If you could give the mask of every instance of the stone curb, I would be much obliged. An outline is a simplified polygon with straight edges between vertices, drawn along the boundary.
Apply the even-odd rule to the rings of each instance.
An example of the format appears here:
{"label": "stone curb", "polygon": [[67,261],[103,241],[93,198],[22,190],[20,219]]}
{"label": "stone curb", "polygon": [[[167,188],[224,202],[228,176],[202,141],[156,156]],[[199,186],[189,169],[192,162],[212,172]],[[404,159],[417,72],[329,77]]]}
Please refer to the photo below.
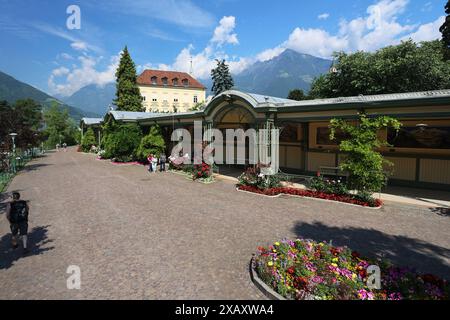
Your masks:
{"label": "stone curb", "polygon": [[246,193],[258,196],[261,196],[271,198],[278,198],[282,196],[286,196],[290,197],[299,198],[309,199],[319,201],[326,202],[330,202],[342,204],[349,206],[373,210],[379,210],[383,207],[382,206],[378,207],[367,207],[339,201],[323,199],[311,197],[302,196],[286,194],[280,194],[272,196],[252,192],[244,190],[240,190],[237,186],[236,189],[237,191]]}
{"label": "stone curb", "polygon": [[277,300],[286,301],[287,299],[276,292],[272,289],[259,278],[255,269],[254,268],[254,258],[250,259],[249,268],[250,276],[252,281],[259,290],[268,298],[272,300]]}

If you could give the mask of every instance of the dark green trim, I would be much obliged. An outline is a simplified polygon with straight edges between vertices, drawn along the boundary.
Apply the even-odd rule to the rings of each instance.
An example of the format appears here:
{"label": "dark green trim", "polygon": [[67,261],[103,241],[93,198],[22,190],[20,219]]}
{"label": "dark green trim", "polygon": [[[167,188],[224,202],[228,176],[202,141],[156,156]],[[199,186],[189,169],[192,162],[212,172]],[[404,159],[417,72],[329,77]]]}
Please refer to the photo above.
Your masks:
{"label": "dark green trim", "polygon": [[[435,97],[433,98],[427,98],[409,99],[397,100],[374,102],[362,102],[340,103],[333,103],[316,105],[302,106],[295,106],[283,107],[277,108],[277,112],[281,113],[317,111],[339,110],[352,109],[358,109],[362,108],[366,109],[389,108],[395,107],[434,106],[443,106],[450,105],[450,97]],[[263,109],[267,109],[265,108],[258,108],[258,110]]]}
{"label": "dark green trim", "polygon": [[[429,113],[423,112],[425,113],[420,113],[400,114],[396,113],[388,114],[390,113],[382,114],[373,114],[368,116],[382,116],[384,115],[397,118],[404,119],[427,119],[434,120],[430,118],[436,118],[440,119],[445,118],[450,118],[450,112],[443,112]],[[318,121],[329,121],[335,118],[341,118],[351,120],[355,120],[360,118],[356,115],[349,115],[339,116],[318,116],[314,117],[288,118],[279,118],[278,121],[287,122],[296,122],[300,123]],[[351,111],[355,110],[356,109],[352,109]]]}

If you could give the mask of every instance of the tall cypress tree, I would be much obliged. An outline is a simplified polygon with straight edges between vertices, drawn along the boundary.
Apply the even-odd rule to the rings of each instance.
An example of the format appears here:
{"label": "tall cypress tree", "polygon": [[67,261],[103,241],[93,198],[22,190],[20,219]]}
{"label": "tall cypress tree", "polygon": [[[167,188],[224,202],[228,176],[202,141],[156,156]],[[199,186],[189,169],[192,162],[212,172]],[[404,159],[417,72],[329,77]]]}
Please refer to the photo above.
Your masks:
{"label": "tall cypress tree", "polygon": [[224,91],[229,90],[234,86],[234,82],[229,70],[229,66],[225,63],[225,59],[221,61],[216,59],[217,64],[216,68],[211,70],[211,74],[213,82],[212,90],[216,96],[217,95]]}
{"label": "tall cypress tree", "polygon": [[137,85],[137,79],[136,68],[134,63],[128,51],[127,47],[126,45],[122,53],[119,65],[116,71],[116,98],[114,102],[117,106],[117,110],[122,111],[134,111],[139,112],[144,111],[142,103],[143,98]]}
{"label": "tall cypress tree", "polygon": [[445,21],[443,25],[440,27],[440,31],[442,34],[442,41],[444,46],[447,50],[446,51],[446,58],[450,60],[450,0],[448,0],[446,5],[445,8],[447,16]]}

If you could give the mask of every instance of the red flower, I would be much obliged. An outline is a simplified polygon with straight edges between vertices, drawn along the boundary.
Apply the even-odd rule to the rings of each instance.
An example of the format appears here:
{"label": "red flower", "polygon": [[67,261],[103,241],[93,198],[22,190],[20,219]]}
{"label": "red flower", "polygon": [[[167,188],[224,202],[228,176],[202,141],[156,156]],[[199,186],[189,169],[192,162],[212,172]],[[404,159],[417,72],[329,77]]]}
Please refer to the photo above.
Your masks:
{"label": "red flower", "polygon": [[295,273],[295,269],[293,266],[287,269],[288,274],[293,275]]}

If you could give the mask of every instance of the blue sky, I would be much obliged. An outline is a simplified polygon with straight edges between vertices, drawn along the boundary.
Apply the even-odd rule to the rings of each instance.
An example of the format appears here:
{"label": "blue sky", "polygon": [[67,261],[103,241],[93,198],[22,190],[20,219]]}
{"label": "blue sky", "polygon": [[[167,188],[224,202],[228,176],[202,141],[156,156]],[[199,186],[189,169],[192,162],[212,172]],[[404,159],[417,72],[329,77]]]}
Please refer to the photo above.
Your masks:
{"label": "blue sky", "polygon": [[[218,0],[214,1],[148,0],[123,1],[119,0],[78,1],[52,0],[0,0],[0,70],[51,94],[67,96],[86,85],[91,84],[103,85],[114,80],[114,73],[121,49],[127,44],[139,71],[148,68],[173,69],[181,71],[189,71],[192,58],[194,75],[200,79],[208,77],[215,58],[227,58],[233,72],[238,73],[254,62],[267,60],[279,54],[287,48],[321,57],[330,57],[333,51],[375,50],[384,46],[398,43],[403,39],[412,38],[417,41],[431,40],[440,37],[438,30],[443,21],[445,0],[364,0],[346,1],[324,0],[307,1],[291,0],[276,1],[270,0]],[[69,15],[65,11],[69,5],[78,5],[81,11],[81,29],[71,31],[65,26]]]}

